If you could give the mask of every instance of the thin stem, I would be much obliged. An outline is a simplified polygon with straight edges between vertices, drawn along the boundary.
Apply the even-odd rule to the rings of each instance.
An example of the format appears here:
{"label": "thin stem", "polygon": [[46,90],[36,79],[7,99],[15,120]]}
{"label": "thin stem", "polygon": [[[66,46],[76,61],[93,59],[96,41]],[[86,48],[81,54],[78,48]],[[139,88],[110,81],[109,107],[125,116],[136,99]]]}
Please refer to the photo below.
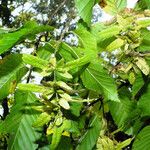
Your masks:
{"label": "thin stem", "polygon": [[[29,70],[29,74],[28,74],[26,83],[29,83],[30,81],[31,76],[33,69],[32,65]],[[40,41],[43,35],[41,35],[35,43],[35,51],[38,49]],[[34,55],[35,55],[35,52],[31,53]]]}
{"label": "thin stem", "polygon": [[34,67],[30,67],[28,77],[27,75],[27,79],[26,83],[29,83],[30,81],[31,76],[33,68]]}
{"label": "thin stem", "polygon": [[[67,1],[68,0],[64,0],[54,12],[54,13],[51,14],[51,17],[52,19],[56,13],[57,15],[57,13]],[[47,22],[48,25],[51,21],[51,19]]]}
{"label": "thin stem", "polygon": [[89,104],[85,107],[81,113],[81,115],[85,113],[87,110],[88,109],[95,104],[101,100],[98,99],[94,101]]}
{"label": "thin stem", "polygon": [[[54,57],[56,57],[56,53],[58,52],[59,48],[60,45],[64,37],[68,27],[70,23],[70,19],[68,19],[67,23],[66,23],[64,28],[62,32],[61,33],[60,37],[56,46],[55,52],[54,53]],[[54,81],[55,83],[57,79],[56,78],[56,72],[54,69]]]}

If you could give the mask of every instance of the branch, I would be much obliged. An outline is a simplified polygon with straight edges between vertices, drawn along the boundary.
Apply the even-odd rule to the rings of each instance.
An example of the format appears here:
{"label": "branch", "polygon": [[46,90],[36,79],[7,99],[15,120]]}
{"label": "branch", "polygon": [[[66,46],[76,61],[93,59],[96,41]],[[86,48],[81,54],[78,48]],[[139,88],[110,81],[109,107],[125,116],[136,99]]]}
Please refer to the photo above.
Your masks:
{"label": "branch", "polygon": [[[29,70],[29,74],[28,74],[26,83],[29,83],[30,81],[31,76],[33,69],[32,65]],[[37,50],[39,46],[40,41],[43,35],[41,35],[38,39],[36,43],[35,44],[35,50]],[[33,54],[34,56],[34,53]]]}
{"label": "branch", "polygon": [[67,1],[68,0],[64,0],[54,12],[51,16],[51,18],[56,14]]}
{"label": "branch", "polygon": [[51,14],[51,19],[50,18],[47,23],[48,25],[51,21],[51,20],[57,12],[61,9],[61,8],[67,1],[68,0],[64,0],[54,12],[54,13]]}
{"label": "branch", "polygon": [[[101,97],[97,99],[97,100],[90,103],[86,106],[85,107],[81,112],[81,116],[82,115],[92,106],[98,102],[102,102],[103,100],[103,98]],[[100,106],[101,108],[101,105]]]}

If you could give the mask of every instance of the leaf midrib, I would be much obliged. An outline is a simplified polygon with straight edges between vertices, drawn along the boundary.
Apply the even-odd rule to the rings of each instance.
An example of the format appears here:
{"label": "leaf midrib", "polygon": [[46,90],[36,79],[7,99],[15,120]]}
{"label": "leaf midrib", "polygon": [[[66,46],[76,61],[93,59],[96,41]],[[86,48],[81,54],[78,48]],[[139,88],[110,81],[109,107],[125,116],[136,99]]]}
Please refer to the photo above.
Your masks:
{"label": "leaf midrib", "polygon": [[[13,142],[11,146],[11,149],[9,150],[12,150],[14,146],[15,142],[17,138],[17,136],[20,130],[20,124],[15,135]],[[23,112],[20,118],[22,119],[20,119],[20,123],[22,123],[22,121],[24,118],[26,114],[23,114]],[[28,103],[28,98],[31,98],[29,97],[30,93],[28,93],[26,99]],[[25,108],[26,108],[26,107],[25,106]]]}
{"label": "leaf midrib", "polygon": [[97,79],[90,71],[87,67],[86,69],[88,72],[94,79],[95,80],[99,83],[101,87],[105,89],[107,92],[111,94],[111,92],[100,83]]}

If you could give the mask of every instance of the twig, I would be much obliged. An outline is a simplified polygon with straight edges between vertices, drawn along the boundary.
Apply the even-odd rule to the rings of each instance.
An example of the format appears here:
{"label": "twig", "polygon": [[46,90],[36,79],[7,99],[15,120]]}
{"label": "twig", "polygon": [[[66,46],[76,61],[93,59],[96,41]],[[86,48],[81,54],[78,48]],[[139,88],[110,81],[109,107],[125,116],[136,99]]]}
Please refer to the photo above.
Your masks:
{"label": "twig", "polygon": [[33,67],[30,67],[28,77],[27,75],[27,79],[26,83],[29,83],[33,69]]}
{"label": "twig", "polygon": [[51,20],[54,16],[61,8],[67,1],[68,0],[64,0],[59,6],[60,7],[56,7],[58,8],[54,11],[55,12],[51,14],[51,18],[47,23],[48,25],[51,21]]}
{"label": "twig", "polygon": [[[29,70],[29,74],[28,74],[26,83],[29,83],[30,81],[31,76],[33,69],[32,65]],[[43,35],[41,35],[38,39],[36,43],[35,44],[35,50],[37,50],[39,46],[40,41]],[[34,56],[34,53],[33,54]]]}
{"label": "twig", "polygon": [[2,102],[2,106],[4,111],[3,110],[3,114],[2,119],[4,120],[9,113],[8,101],[6,97]]}
{"label": "twig", "polygon": [[51,16],[51,18],[55,15],[66,2],[68,0],[64,0],[54,12]]}
{"label": "twig", "polygon": [[88,109],[96,103],[100,101],[100,99],[96,99],[98,100],[92,102],[89,104],[81,111],[81,115],[85,113],[87,109]]}

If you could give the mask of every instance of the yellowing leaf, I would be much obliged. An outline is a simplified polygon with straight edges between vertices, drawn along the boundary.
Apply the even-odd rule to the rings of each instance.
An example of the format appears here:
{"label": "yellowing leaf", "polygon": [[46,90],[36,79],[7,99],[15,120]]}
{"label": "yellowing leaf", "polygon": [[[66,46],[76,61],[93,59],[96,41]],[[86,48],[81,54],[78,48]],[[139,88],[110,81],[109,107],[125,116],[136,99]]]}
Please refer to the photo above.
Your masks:
{"label": "yellowing leaf", "polygon": [[54,67],[56,67],[56,58],[52,55],[50,59],[50,64]]}
{"label": "yellowing leaf", "polygon": [[136,78],[135,79],[135,75],[134,72],[130,72],[129,75],[129,79],[128,79],[131,85],[132,84],[134,83]]}
{"label": "yellowing leaf", "polygon": [[115,148],[115,146],[113,142],[109,137],[105,136],[101,137],[99,137],[97,144],[97,150],[114,150]]}
{"label": "yellowing leaf", "polygon": [[10,86],[9,93],[13,93],[15,89],[17,84],[16,81],[17,80],[15,80],[11,82]]}
{"label": "yellowing leaf", "polygon": [[133,17],[125,18],[124,19],[121,15],[117,15],[117,21],[120,26],[126,29],[129,25],[130,26],[133,21]]}
{"label": "yellowing leaf", "polygon": [[72,99],[70,95],[66,93],[62,94],[59,94],[60,96],[68,101],[71,101]]}
{"label": "yellowing leaf", "polygon": [[65,130],[62,134],[62,135],[70,137],[70,133],[66,131]]}
{"label": "yellowing leaf", "polygon": [[123,42],[125,41],[119,38],[115,40],[106,47],[107,52],[108,51],[112,51],[117,49],[124,45],[125,42]]}
{"label": "yellowing leaf", "polygon": [[63,89],[64,90],[68,92],[73,92],[73,89],[64,82],[63,81],[60,81],[56,82],[56,85]]}
{"label": "yellowing leaf", "polygon": [[55,124],[57,125],[55,126],[60,126],[63,122],[63,121],[62,117],[58,117],[60,118],[57,118]]}
{"label": "yellowing leaf", "polygon": [[68,110],[70,109],[70,106],[68,102],[66,101],[68,100],[62,99],[59,100],[59,105],[65,109]]}
{"label": "yellowing leaf", "polygon": [[106,12],[112,15],[116,15],[117,13],[125,8],[127,3],[127,0],[107,0],[106,2],[107,4],[105,8],[104,9]]}
{"label": "yellowing leaf", "polygon": [[127,73],[128,73],[128,72],[133,66],[133,64],[131,63],[125,68],[124,72]]}
{"label": "yellowing leaf", "polygon": [[135,59],[135,63],[138,67],[143,73],[143,74],[148,75],[150,71],[149,66],[145,60],[144,58],[138,57],[136,58]]}
{"label": "yellowing leaf", "polygon": [[41,114],[40,115],[36,121],[34,122],[32,126],[35,127],[41,127],[47,123],[51,120],[51,116],[45,112]]}

